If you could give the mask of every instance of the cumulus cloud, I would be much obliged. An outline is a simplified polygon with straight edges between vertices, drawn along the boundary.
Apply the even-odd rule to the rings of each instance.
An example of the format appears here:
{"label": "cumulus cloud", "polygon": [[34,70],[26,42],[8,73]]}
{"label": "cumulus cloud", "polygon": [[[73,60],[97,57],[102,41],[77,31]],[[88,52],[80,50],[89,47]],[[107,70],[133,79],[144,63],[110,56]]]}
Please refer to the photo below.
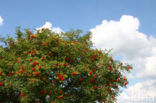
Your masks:
{"label": "cumulus cloud", "polygon": [[[153,36],[148,36],[145,34],[138,31],[140,23],[138,19],[135,17],[127,15],[123,15],[120,19],[119,21],[115,21],[111,20],[111,21],[104,20],[101,22],[103,23],[89,30],[93,33],[92,38],[92,40],[97,48],[105,49],[103,48],[109,49],[113,49],[112,52],[112,54],[116,56],[118,55],[123,56],[123,61],[128,63],[133,64],[134,70],[136,74],[137,77],[141,77],[144,76],[145,73],[152,73],[148,75],[145,76],[153,75],[154,77],[156,74],[156,72],[154,68],[154,60],[153,62],[151,61],[155,59],[154,55],[156,55],[156,52],[154,52],[154,50],[156,51],[154,48],[156,48],[156,38],[152,37]],[[139,74],[142,73],[142,75]],[[153,67],[152,69],[150,68]]]}
{"label": "cumulus cloud", "polygon": [[[134,69],[133,69],[132,73],[128,75],[128,79],[131,81],[135,79],[139,80],[143,80],[145,82],[137,82],[126,89],[125,89],[119,97],[118,100],[119,103],[154,103],[156,100],[156,62],[156,38],[150,35],[146,35],[146,34],[139,31],[140,22],[139,22],[138,18],[131,16],[127,15],[123,15],[120,19],[121,20],[117,21],[111,20],[112,21],[103,20],[102,23],[89,30],[93,33],[92,38],[93,43],[94,41],[94,46],[101,49],[113,49],[112,52],[113,56],[118,56],[122,57],[122,61],[126,63],[132,64]],[[147,100],[152,98],[153,99],[154,97],[155,101],[153,102]],[[139,100],[137,99],[147,99],[145,100]]]}
{"label": "cumulus cloud", "polygon": [[3,23],[3,19],[0,15],[0,25],[4,24]]}
{"label": "cumulus cloud", "polygon": [[139,24],[139,23],[138,19],[131,16],[130,16],[125,15],[121,17],[120,21],[109,21],[103,20],[102,24],[98,25],[90,30],[93,34],[93,38],[92,39],[96,46],[100,48],[105,48],[109,49],[112,48],[115,50],[111,51],[115,54],[117,54],[121,53],[127,57],[130,58],[135,58],[136,56],[137,55],[142,56],[146,56],[151,54],[151,52],[148,54],[145,52],[150,50],[148,49],[152,49],[148,46],[150,46],[149,39],[148,41],[147,36],[140,32],[138,32]]}
{"label": "cumulus cloud", "polygon": [[41,27],[35,29],[40,30],[43,28],[47,28],[53,31],[53,32],[60,33],[64,31],[58,27],[52,27],[52,23],[51,23],[47,21],[46,21],[44,25]]}
{"label": "cumulus cloud", "polygon": [[155,103],[156,101],[156,87],[155,89],[156,85],[156,80],[152,80],[148,81],[140,82],[137,83],[133,86],[131,86],[128,88],[122,93],[120,95],[118,98],[118,103]]}
{"label": "cumulus cloud", "polygon": [[145,60],[147,60],[145,66],[145,70],[137,75],[139,77],[147,77],[151,78],[156,79],[156,55],[154,56],[149,57]]}

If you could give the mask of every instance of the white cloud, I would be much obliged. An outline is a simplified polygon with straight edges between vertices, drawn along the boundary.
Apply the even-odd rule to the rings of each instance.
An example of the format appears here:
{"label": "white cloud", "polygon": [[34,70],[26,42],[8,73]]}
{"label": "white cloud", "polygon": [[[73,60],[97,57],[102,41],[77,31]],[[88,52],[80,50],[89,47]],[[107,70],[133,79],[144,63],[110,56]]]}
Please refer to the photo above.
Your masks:
{"label": "white cloud", "polygon": [[43,28],[47,28],[53,31],[53,32],[60,33],[64,31],[62,30],[58,27],[52,27],[52,23],[51,23],[47,21],[46,21],[44,25],[41,27],[35,29],[40,30]]}
{"label": "white cloud", "polygon": [[156,101],[156,87],[155,89],[156,85],[156,80],[149,80],[151,81],[139,82],[135,84],[136,85],[130,87],[123,91],[125,92],[121,93],[119,97],[118,98],[118,102],[121,103],[155,103]]}
{"label": "white cloud", "polygon": [[147,77],[151,78],[156,79],[156,55],[154,56],[149,57],[145,60],[147,60],[145,66],[145,70],[137,75],[139,77]]}
{"label": "white cloud", "polygon": [[121,17],[120,21],[109,21],[103,20],[102,24],[99,25],[94,28],[93,28],[89,30],[93,33],[93,37],[92,39],[96,46],[100,48],[105,48],[109,49],[112,48],[115,50],[111,51],[115,54],[119,54],[121,53],[125,55],[126,57],[131,58],[135,58],[136,56],[137,55],[142,56],[146,56],[151,54],[150,51],[149,54],[148,54],[145,52],[152,48],[149,48],[150,44],[148,38],[147,40],[147,36],[140,32],[138,32],[139,24],[139,23],[138,19],[131,16],[130,16],[125,15]]}
{"label": "white cloud", "polygon": [[144,82],[137,82],[128,88],[124,90],[119,99],[118,98],[119,103],[154,103],[154,102],[150,102],[146,100],[139,101],[136,99],[149,99],[154,98],[153,96],[155,96],[155,101],[156,102],[156,74],[156,38],[152,36],[148,36],[145,34],[139,31],[140,21],[135,17],[127,15],[123,15],[120,19],[119,21],[115,21],[111,20],[112,21],[103,20],[102,23],[93,28],[89,30],[93,33],[92,38],[93,43],[94,41],[94,46],[101,49],[112,49],[113,47],[112,54],[115,56],[123,56],[122,61],[133,65],[133,69],[132,73],[128,75],[128,79],[131,81],[135,79],[139,80],[144,80]]}
{"label": "white cloud", "polygon": [[[133,64],[134,70],[135,74],[136,72],[137,77],[141,77],[144,76],[144,73],[152,73],[150,75],[151,76],[152,75],[156,75],[156,73],[154,65],[154,60],[153,62],[149,64],[150,61],[153,61],[149,58],[155,58],[152,56],[156,55],[156,49],[153,48],[156,48],[156,38],[149,36],[147,38],[146,34],[142,33],[138,31],[139,27],[140,24],[138,19],[132,16],[124,15],[120,18],[120,20],[119,21],[115,21],[111,20],[112,21],[103,20],[102,24],[98,25],[94,28],[93,28],[89,30],[93,33],[92,38],[92,40],[97,48],[101,48],[102,49],[106,48],[107,49],[112,49],[113,47],[112,54],[115,55],[122,55],[123,57],[123,62],[127,62],[128,63]],[[152,66],[153,68],[151,69],[150,67]],[[143,73],[141,76],[140,73]],[[145,76],[149,76],[149,75],[147,75]]]}
{"label": "white cloud", "polygon": [[4,24],[3,23],[3,19],[0,15],[0,25]]}

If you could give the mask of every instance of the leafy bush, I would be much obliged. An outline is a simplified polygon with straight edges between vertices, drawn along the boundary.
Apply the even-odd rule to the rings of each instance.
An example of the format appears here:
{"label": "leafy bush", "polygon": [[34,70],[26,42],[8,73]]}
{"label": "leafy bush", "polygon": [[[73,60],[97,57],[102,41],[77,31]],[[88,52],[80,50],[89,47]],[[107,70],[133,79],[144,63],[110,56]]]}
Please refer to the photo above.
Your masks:
{"label": "leafy bush", "polygon": [[96,101],[101,102],[110,103],[116,101],[116,98],[119,93],[119,87],[126,87],[128,82],[126,78],[123,74],[125,72],[129,72],[132,67],[119,61],[114,61],[109,51],[105,50],[99,50],[93,47],[93,44],[90,39],[92,34],[90,32],[81,36],[82,32],[81,30],[73,30],[59,34],[47,29],[38,30],[34,35],[30,30],[26,29],[24,33],[17,29],[17,40],[13,39],[12,37],[8,37],[5,41],[6,47],[1,47],[0,54],[0,101],[10,103],[60,103],[91,103]]}

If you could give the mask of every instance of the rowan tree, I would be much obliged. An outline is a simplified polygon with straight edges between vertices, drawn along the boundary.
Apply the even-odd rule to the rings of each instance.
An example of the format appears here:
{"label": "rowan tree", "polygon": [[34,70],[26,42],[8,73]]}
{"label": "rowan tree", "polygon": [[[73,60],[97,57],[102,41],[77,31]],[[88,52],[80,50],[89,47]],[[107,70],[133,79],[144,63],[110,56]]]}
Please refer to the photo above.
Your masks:
{"label": "rowan tree", "polygon": [[94,103],[96,100],[100,103],[112,103],[116,101],[116,98],[120,92],[119,87],[126,87],[128,80],[123,73],[128,72],[132,69],[131,65],[114,60],[109,50],[100,50],[94,47],[91,40],[91,32],[82,35],[82,30],[71,30],[67,32],[57,33],[43,27],[42,30],[38,30],[34,33],[28,29],[25,29],[25,32],[21,32],[19,28],[16,33],[16,39],[9,37],[4,41],[6,45],[5,47],[1,46],[0,55],[0,102],[6,103]]}

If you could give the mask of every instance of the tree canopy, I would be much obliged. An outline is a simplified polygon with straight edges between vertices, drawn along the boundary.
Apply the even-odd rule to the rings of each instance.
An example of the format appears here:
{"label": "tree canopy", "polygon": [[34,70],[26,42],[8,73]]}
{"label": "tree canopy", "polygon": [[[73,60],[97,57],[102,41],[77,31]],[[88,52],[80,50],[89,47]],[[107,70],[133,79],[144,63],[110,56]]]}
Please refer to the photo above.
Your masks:
{"label": "tree canopy", "polygon": [[38,30],[34,33],[28,29],[25,29],[25,32],[21,32],[21,30],[17,28],[16,35],[16,40],[9,36],[5,41],[6,47],[1,46],[0,53],[0,102],[15,103],[94,103],[96,100],[100,103],[112,103],[116,101],[116,98],[120,92],[119,87],[125,87],[128,83],[128,79],[122,74],[125,72],[130,72],[132,66],[128,64],[124,64],[119,61],[115,61],[108,50],[100,50],[94,47],[90,37],[92,36],[91,32],[82,35],[82,30],[71,30],[67,32],[63,32],[59,34],[43,27],[42,30]]}

